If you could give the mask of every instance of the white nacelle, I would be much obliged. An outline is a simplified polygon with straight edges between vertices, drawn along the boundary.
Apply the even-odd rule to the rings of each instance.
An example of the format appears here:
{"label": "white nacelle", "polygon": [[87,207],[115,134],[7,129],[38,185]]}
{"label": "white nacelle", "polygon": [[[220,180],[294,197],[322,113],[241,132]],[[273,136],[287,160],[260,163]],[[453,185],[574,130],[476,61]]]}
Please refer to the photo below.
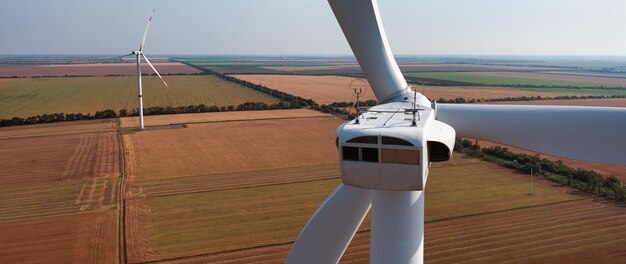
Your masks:
{"label": "white nacelle", "polygon": [[412,104],[407,102],[400,102],[381,105],[374,107],[359,117],[359,124],[354,120],[340,126],[337,130],[337,141],[343,184],[370,189],[400,191],[407,191],[424,190],[430,162],[449,160],[454,145],[455,135],[453,128],[434,119],[434,111],[430,108],[418,108],[415,121],[415,126],[412,126],[413,120]]}

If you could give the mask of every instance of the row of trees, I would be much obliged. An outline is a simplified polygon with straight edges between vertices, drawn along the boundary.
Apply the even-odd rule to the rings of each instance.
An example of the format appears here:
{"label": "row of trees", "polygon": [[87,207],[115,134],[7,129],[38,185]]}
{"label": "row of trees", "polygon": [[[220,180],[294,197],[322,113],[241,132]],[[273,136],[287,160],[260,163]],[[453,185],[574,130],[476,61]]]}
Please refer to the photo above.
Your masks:
{"label": "row of trees", "polygon": [[286,102],[304,107],[316,108],[318,105],[315,101],[286,93],[285,92],[269,88],[261,84],[257,84],[243,80],[214,71],[192,64],[184,62],[180,62],[197,69],[208,75],[212,75],[227,81],[236,83],[243,86],[265,94],[269,95],[278,99],[282,102]]}
{"label": "row of trees", "polygon": [[510,152],[508,148],[499,146],[483,148],[478,144],[465,139],[457,139],[454,150],[463,153],[505,166],[529,174],[532,170],[534,174],[559,183],[565,185],[581,190],[612,199],[621,200],[626,201],[626,189],[618,177],[603,175],[591,170],[577,169],[567,166],[560,160],[554,161],[542,158],[538,155],[530,155]]}
{"label": "row of trees", "polygon": [[[203,104],[174,107],[154,107],[144,108],[144,115],[151,115],[174,114],[187,113],[217,112],[236,111],[261,110],[288,109],[292,109],[301,108],[301,106],[285,102],[281,102],[270,105],[260,102],[246,102],[236,106],[232,105],[226,106],[208,106]],[[15,117],[8,119],[0,119],[0,127],[8,126],[36,124],[69,121],[100,119],[131,116],[138,116],[138,109],[127,110],[122,108],[119,112],[109,109],[102,111],[97,111],[93,114],[89,113],[85,114],[79,113],[59,113],[38,115],[25,118]]]}

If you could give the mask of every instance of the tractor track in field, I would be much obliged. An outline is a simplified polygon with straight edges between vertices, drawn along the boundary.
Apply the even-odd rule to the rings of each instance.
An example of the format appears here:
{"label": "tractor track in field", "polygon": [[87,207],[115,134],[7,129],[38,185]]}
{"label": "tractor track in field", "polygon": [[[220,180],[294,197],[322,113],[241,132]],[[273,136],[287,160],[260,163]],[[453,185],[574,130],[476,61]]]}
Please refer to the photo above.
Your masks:
{"label": "tractor track in field", "polygon": [[125,213],[126,207],[126,203],[125,176],[126,172],[125,161],[124,142],[123,142],[121,126],[119,118],[118,118],[116,123],[117,125],[117,137],[119,150],[119,162],[120,176],[118,188],[118,209],[119,213],[118,226],[118,247],[119,263],[123,264],[127,263],[126,244],[126,217]]}

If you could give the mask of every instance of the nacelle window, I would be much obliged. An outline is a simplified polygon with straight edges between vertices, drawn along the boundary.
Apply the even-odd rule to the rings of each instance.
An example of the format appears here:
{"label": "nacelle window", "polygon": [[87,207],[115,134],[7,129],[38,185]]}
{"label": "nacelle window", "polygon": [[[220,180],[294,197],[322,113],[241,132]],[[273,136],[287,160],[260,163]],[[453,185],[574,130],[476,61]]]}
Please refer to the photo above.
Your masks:
{"label": "nacelle window", "polygon": [[376,148],[361,148],[362,160],[362,161],[367,162],[378,162],[378,149]]}
{"label": "nacelle window", "polygon": [[353,138],[347,141],[347,143],[359,143],[374,144],[378,144],[378,137],[376,136],[363,136],[359,137]]}
{"label": "nacelle window", "polygon": [[381,163],[387,163],[404,164],[419,165],[420,163],[420,151],[416,150],[387,149],[383,148],[381,151]]}
{"label": "nacelle window", "polygon": [[391,137],[387,137],[383,136],[382,139],[382,144],[385,145],[393,145],[410,146],[414,146],[413,144],[405,140],[399,138]]}
{"label": "nacelle window", "polygon": [[343,146],[342,149],[343,160],[351,161],[355,161],[372,162],[377,163],[379,162],[378,153],[378,148],[357,147],[353,147]]}
{"label": "nacelle window", "polygon": [[342,147],[343,159],[343,160],[358,161],[359,161],[359,148],[357,147],[344,147],[346,146]]}

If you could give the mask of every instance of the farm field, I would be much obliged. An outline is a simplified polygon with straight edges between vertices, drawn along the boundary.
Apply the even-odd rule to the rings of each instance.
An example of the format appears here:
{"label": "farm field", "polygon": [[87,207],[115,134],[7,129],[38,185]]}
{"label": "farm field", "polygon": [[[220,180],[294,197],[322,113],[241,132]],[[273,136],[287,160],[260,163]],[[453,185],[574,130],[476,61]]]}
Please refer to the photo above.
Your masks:
{"label": "farm field", "polygon": [[[137,108],[136,77],[98,77],[7,79],[0,79],[0,118],[25,117],[49,113],[92,113],[108,109],[116,110],[125,109],[131,110]],[[272,104],[279,101],[270,96],[212,76],[199,75],[201,76],[164,76],[170,87],[166,88],[156,76],[143,77],[144,97],[144,107],[163,106],[180,106],[201,104],[222,106],[235,105],[248,101]]]}
{"label": "farm field", "polygon": [[[292,242],[308,219],[339,181],[334,142],[334,128],[342,121],[332,118],[319,118],[262,120],[193,124],[186,128],[153,130],[124,135],[129,179],[127,194],[127,228],[129,262],[161,261],[172,262],[215,262],[230,259],[234,263],[246,263],[263,261],[282,262]],[[432,167],[426,195],[426,219],[430,222],[444,223],[459,217],[466,218],[510,210],[585,199],[568,188],[556,187],[551,183],[540,180],[535,181],[535,196],[528,196],[528,177],[501,167],[456,154],[453,161]],[[367,257],[367,231],[369,227],[367,219],[355,244],[360,246],[350,252],[345,258]],[[186,153],[186,159],[178,158],[184,155],[173,147],[166,146],[168,141]],[[484,239],[498,239],[494,232]],[[555,219],[550,228],[559,229]],[[291,149],[301,149],[300,154],[290,152]],[[248,149],[251,139],[255,144]],[[239,152],[247,154],[238,158]]]}
{"label": "farm field", "polygon": [[[233,77],[251,82],[257,84],[261,84],[267,87],[302,97],[306,99],[312,99],[320,104],[329,104],[333,102],[347,102],[356,101],[356,98],[350,93],[349,88],[350,82],[356,79],[352,77],[328,76],[309,76],[287,75],[233,75]],[[364,100],[376,100],[375,96],[370,88],[368,88],[367,94],[361,98]]]}
{"label": "farm field", "polygon": [[[623,248],[624,230],[620,227],[626,219],[626,208],[587,199],[564,202],[464,217],[442,221],[429,221],[425,222],[425,263],[593,263],[623,263],[626,258]],[[215,263],[219,262],[230,263],[283,263],[292,244],[286,243],[247,249],[173,260],[163,263]],[[340,263],[369,263],[369,231],[361,231],[356,234]],[[427,198],[426,210],[430,198]]]}
{"label": "farm field", "polygon": [[572,82],[589,83],[597,85],[602,85],[620,87],[626,87],[626,76],[619,77],[618,75],[612,77],[594,76],[584,76],[569,74],[536,73],[528,72],[473,72],[468,74],[479,76],[494,77],[515,78],[539,80]]}
{"label": "farm field", "polygon": [[[40,65],[0,65],[0,77],[10,77],[15,76],[22,77],[45,76],[51,77],[56,76],[96,76],[119,75],[136,75],[136,64],[134,63],[103,63],[81,64],[62,64]],[[194,68],[184,64],[176,62],[155,62],[153,64],[160,74],[164,75],[171,74],[190,74],[199,73],[200,71]],[[147,74],[154,74],[153,70],[146,64],[142,64],[142,73]]]}
{"label": "farm field", "polygon": [[336,162],[335,130],[344,120],[329,116],[316,118],[253,120],[253,121],[189,124],[187,128],[154,130],[124,135],[124,141],[128,166],[131,171],[127,172],[128,177],[133,180],[156,179],[263,169],[269,169],[324,164]]}
{"label": "farm field", "polygon": [[66,214],[43,218],[36,218],[14,222],[0,222],[0,252],[0,262],[5,263],[112,263],[118,262],[117,247],[117,216],[114,210],[72,214]]}
{"label": "farm field", "polygon": [[[339,182],[337,169],[333,177],[322,169],[322,176],[333,178],[308,181],[300,181],[307,174],[286,176],[283,183],[274,182],[267,184],[261,179],[285,176],[285,171],[264,172],[250,171],[244,172],[251,181],[258,182],[256,186],[231,187],[221,190],[212,188],[207,176],[196,179],[184,178],[182,183],[171,180],[171,188],[152,188],[144,189],[147,199],[131,200],[133,210],[127,216],[131,219],[140,219],[147,222],[142,224],[136,223],[137,232],[151,238],[133,245],[139,249],[129,252],[140,252],[130,262],[139,262],[199,255],[215,257],[233,250],[237,250],[284,244],[293,241],[310,216]],[[540,190],[536,196],[528,196],[525,177],[516,175],[495,165],[480,163],[475,160],[469,163],[455,166],[433,168],[427,195],[427,221],[431,221],[548,203],[580,199],[580,197],[566,193],[570,189],[556,189],[546,183],[540,183],[535,186]],[[242,182],[236,178],[223,177],[219,182],[225,186]],[[361,230],[365,231],[370,228],[367,219]],[[242,258],[238,263],[245,263],[251,259]],[[177,195],[174,190],[182,190]],[[201,185],[208,185],[202,190]]]}
{"label": "farm field", "polygon": [[[57,182],[72,179],[78,180],[102,177],[119,177],[119,155],[116,132],[62,133],[58,135],[37,136],[16,138],[3,138],[4,131],[0,129],[0,152],[2,157],[0,164],[3,169],[0,173],[0,182],[3,187],[31,186],[33,184],[41,184]],[[71,132],[72,126],[68,125],[63,127]],[[73,123],[80,123],[83,121],[77,121]],[[42,130],[47,129],[41,126]]]}
{"label": "farm field", "polygon": [[[585,87],[593,87],[601,85],[593,82],[598,78],[590,77],[585,82],[585,78],[578,78],[571,76],[563,76],[563,80],[548,79],[544,77],[544,79],[535,78],[537,75],[542,76],[544,75],[530,73],[515,73],[507,75],[499,72],[493,72],[489,74],[477,73],[440,72],[412,72],[403,74],[407,77],[412,77],[432,79],[465,83],[491,85],[521,85],[544,86],[562,86]],[[619,87],[622,85],[608,84],[604,84],[607,86],[615,87]]]}
{"label": "farm field", "polygon": [[76,122],[61,122],[55,123],[37,124],[22,126],[0,127],[0,139],[30,137],[52,135],[72,134],[81,133],[116,131],[116,124],[110,120],[101,120],[84,120]]}
{"label": "farm field", "polygon": [[[315,75],[356,74],[360,74],[361,70],[358,64],[353,59],[347,58],[321,58],[317,59],[305,58],[286,58],[288,59],[276,58],[271,59],[263,58],[257,58],[230,60],[219,59],[215,60],[191,59],[188,58],[179,60],[200,67],[225,74],[284,74]],[[488,71],[522,71],[526,72],[545,71],[549,70],[554,71],[567,71],[571,69],[559,67],[536,67],[521,65],[517,66],[484,64],[464,63],[431,62],[413,58],[398,60],[399,67],[404,72],[465,72]]]}
{"label": "farm field", "polygon": [[81,263],[114,262],[118,260],[117,219],[117,199],[120,170],[119,146],[114,120],[99,120],[95,121],[77,121],[69,123],[12,127],[0,129],[0,165],[3,169],[0,173],[0,241],[0,263],[23,263],[40,262],[43,258],[48,263],[61,263],[74,262]]}
{"label": "farm field", "polygon": [[[233,75],[233,77],[258,84],[262,84],[268,87],[309,99],[312,99],[321,104],[329,104],[333,102],[351,102],[356,100],[348,91],[349,83],[355,79],[351,77],[329,76],[311,76],[289,75]],[[428,86],[422,87],[418,85],[412,85],[420,92],[425,91],[424,94],[431,100],[442,99],[454,99],[460,97],[468,99],[486,99],[510,97],[535,96],[550,97],[575,94],[580,95],[578,92],[545,92],[542,90],[531,91],[519,89],[503,87],[458,86]],[[364,100],[376,99],[370,89],[369,93],[364,98]]]}
{"label": "farm field", "polygon": [[[309,117],[317,117],[328,116],[328,115],[320,112],[307,109],[284,109],[286,110],[239,111],[227,112],[205,113],[194,113],[184,114],[166,115],[144,116],[144,124],[147,126],[157,126],[175,124],[186,124],[195,123],[218,122],[244,120],[267,119],[298,118]],[[125,117],[120,119],[121,127],[136,127],[138,124],[138,117]]]}

